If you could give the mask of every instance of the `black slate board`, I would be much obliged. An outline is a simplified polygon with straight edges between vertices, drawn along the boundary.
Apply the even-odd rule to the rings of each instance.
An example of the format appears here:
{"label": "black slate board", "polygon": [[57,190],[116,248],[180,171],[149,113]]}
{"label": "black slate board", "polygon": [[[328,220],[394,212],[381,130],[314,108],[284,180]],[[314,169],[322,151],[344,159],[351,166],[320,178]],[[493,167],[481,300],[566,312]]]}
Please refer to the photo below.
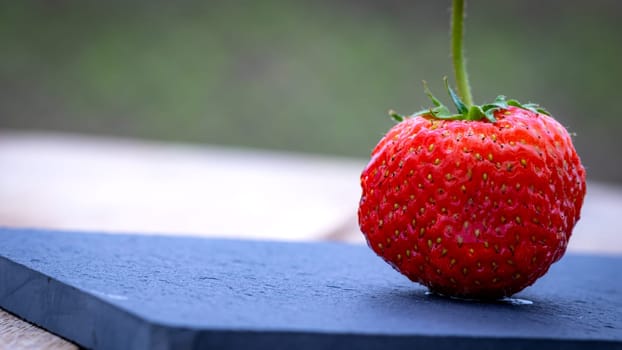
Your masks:
{"label": "black slate board", "polygon": [[379,259],[366,247],[332,243],[287,243],[128,235],[84,234],[0,228],[0,307],[85,347],[101,349],[321,349],[385,349],[398,347],[447,349],[486,348],[518,349],[527,347],[577,349],[622,349],[622,257],[568,255],[554,265],[547,276],[515,297],[533,301],[529,304],[505,302],[485,303],[458,301],[426,294],[426,289],[407,280]]}

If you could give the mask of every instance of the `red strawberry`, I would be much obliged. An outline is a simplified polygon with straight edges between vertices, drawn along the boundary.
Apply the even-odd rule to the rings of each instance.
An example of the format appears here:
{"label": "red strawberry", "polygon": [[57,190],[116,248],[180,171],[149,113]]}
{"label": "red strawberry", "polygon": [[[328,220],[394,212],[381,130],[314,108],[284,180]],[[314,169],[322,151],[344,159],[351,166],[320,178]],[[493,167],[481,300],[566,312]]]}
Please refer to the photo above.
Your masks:
{"label": "red strawberry", "polygon": [[573,229],[578,220],[586,189],[585,172],[567,131],[544,110],[533,104],[522,105],[517,101],[500,96],[492,103],[479,106],[473,104],[462,52],[464,0],[453,0],[452,25],[452,51],[458,89],[465,102],[445,83],[458,112],[453,114],[425,88],[434,106],[407,118],[391,113],[400,123],[394,126],[373,150],[371,161],[361,174],[362,195],[358,212],[360,227],[370,247],[389,264],[412,280],[421,283],[439,294],[466,298],[487,299],[509,296],[532,284],[563,256]]}
{"label": "red strawberry", "polygon": [[[533,105],[522,106],[517,102],[498,98],[495,103],[481,107],[473,106],[478,112],[464,111],[465,115],[447,116],[445,107],[432,97],[436,107],[405,119],[393,127],[373,150],[371,161],[361,174],[362,195],[358,212],[360,227],[372,249],[396,269],[412,280],[420,283],[441,294],[467,298],[497,298],[511,295],[532,284],[548,270],[551,264],[560,259],[564,253],[573,228],[579,217],[586,189],[585,173],[567,131],[555,120]],[[443,120],[438,118],[460,119],[470,113],[489,118],[478,120]]]}

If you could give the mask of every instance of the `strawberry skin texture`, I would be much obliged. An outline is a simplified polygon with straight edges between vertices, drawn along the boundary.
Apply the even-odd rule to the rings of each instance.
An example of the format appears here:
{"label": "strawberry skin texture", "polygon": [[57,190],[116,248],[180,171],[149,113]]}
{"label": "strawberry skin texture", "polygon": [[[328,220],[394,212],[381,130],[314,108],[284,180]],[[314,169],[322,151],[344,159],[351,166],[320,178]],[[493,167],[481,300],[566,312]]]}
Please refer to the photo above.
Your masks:
{"label": "strawberry skin texture", "polygon": [[370,162],[361,174],[362,195],[358,209],[359,224],[369,246],[390,265],[413,281],[423,284],[436,293],[462,298],[493,299],[512,295],[530,285],[547,272],[550,266],[563,256],[573,229],[579,218],[586,190],[585,172],[566,129],[550,116],[515,107],[509,107],[495,112],[496,122],[455,120],[439,120],[429,116],[410,117],[395,125],[380,141],[373,151]]}

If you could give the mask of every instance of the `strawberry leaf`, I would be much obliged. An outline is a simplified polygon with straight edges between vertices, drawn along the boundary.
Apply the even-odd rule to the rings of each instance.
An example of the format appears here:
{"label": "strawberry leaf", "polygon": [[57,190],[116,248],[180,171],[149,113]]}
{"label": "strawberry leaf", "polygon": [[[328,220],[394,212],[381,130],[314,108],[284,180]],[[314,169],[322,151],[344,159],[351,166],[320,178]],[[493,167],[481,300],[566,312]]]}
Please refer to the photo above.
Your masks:
{"label": "strawberry leaf", "polygon": [[442,105],[442,106],[435,107],[429,110],[430,113],[434,116],[439,119],[447,119],[453,116],[451,112],[446,106]]}
{"label": "strawberry leaf", "polygon": [[483,108],[477,105],[472,105],[469,109],[468,113],[466,117],[466,120],[481,120],[485,118],[491,122],[496,122],[496,119],[494,117],[494,111],[497,109],[489,109],[488,111],[484,111]]}
{"label": "strawberry leaf", "polygon": [[388,113],[391,118],[395,121],[398,122],[402,122],[405,118],[404,116],[399,114],[393,110],[389,110]]}
{"label": "strawberry leaf", "polygon": [[423,81],[424,89],[424,91],[425,93],[432,102],[435,107],[444,107],[444,106],[432,93],[428,86],[426,81]]}
{"label": "strawberry leaf", "polygon": [[514,99],[511,99],[507,101],[507,105],[510,106],[518,107],[519,108],[523,108],[523,106],[518,101]]}
{"label": "strawberry leaf", "polygon": [[466,114],[470,111],[469,110],[464,103],[449,85],[447,77],[444,78],[445,85],[450,97],[452,100],[459,114]]}
{"label": "strawberry leaf", "polygon": [[494,110],[505,109],[509,106],[508,105],[505,99],[505,96],[501,95],[497,97],[493,103],[482,105],[482,109],[486,112],[490,110]]}
{"label": "strawberry leaf", "polygon": [[522,108],[527,109],[533,112],[544,114],[550,116],[550,113],[545,109],[541,107],[537,104],[533,103],[529,103],[522,105]]}
{"label": "strawberry leaf", "polygon": [[423,113],[421,114],[430,114],[439,119],[456,119],[460,116],[453,115],[450,110],[437,99],[433,94],[429,88],[426,81],[423,81],[424,89],[425,93],[432,102],[435,107],[431,108]]}

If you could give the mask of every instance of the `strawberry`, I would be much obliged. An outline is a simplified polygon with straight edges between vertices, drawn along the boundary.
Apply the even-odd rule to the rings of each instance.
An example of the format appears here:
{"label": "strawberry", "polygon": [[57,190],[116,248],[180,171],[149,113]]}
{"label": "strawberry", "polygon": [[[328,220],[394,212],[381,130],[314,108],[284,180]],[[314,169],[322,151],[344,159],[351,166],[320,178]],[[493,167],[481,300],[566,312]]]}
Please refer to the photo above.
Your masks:
{"label": "strawberry", "polygon": [[448,92],[458,111],[454,115],[425,88],[435,107],[405,117],[392,113],[399,122],[379,141],[360,177],[362,192],[358,213],[360,227],[370,248],[399,272],[439,294],[470,299],[493,299],[509,296],[531,285],[548,271],[549,267],[563,256],[573,229],[579,217],[586,190],[585,173],[567,130],[544,110],[533,104],[523,104],[500,96],[493,103],[480,106],[464,103],[446,82]]}

